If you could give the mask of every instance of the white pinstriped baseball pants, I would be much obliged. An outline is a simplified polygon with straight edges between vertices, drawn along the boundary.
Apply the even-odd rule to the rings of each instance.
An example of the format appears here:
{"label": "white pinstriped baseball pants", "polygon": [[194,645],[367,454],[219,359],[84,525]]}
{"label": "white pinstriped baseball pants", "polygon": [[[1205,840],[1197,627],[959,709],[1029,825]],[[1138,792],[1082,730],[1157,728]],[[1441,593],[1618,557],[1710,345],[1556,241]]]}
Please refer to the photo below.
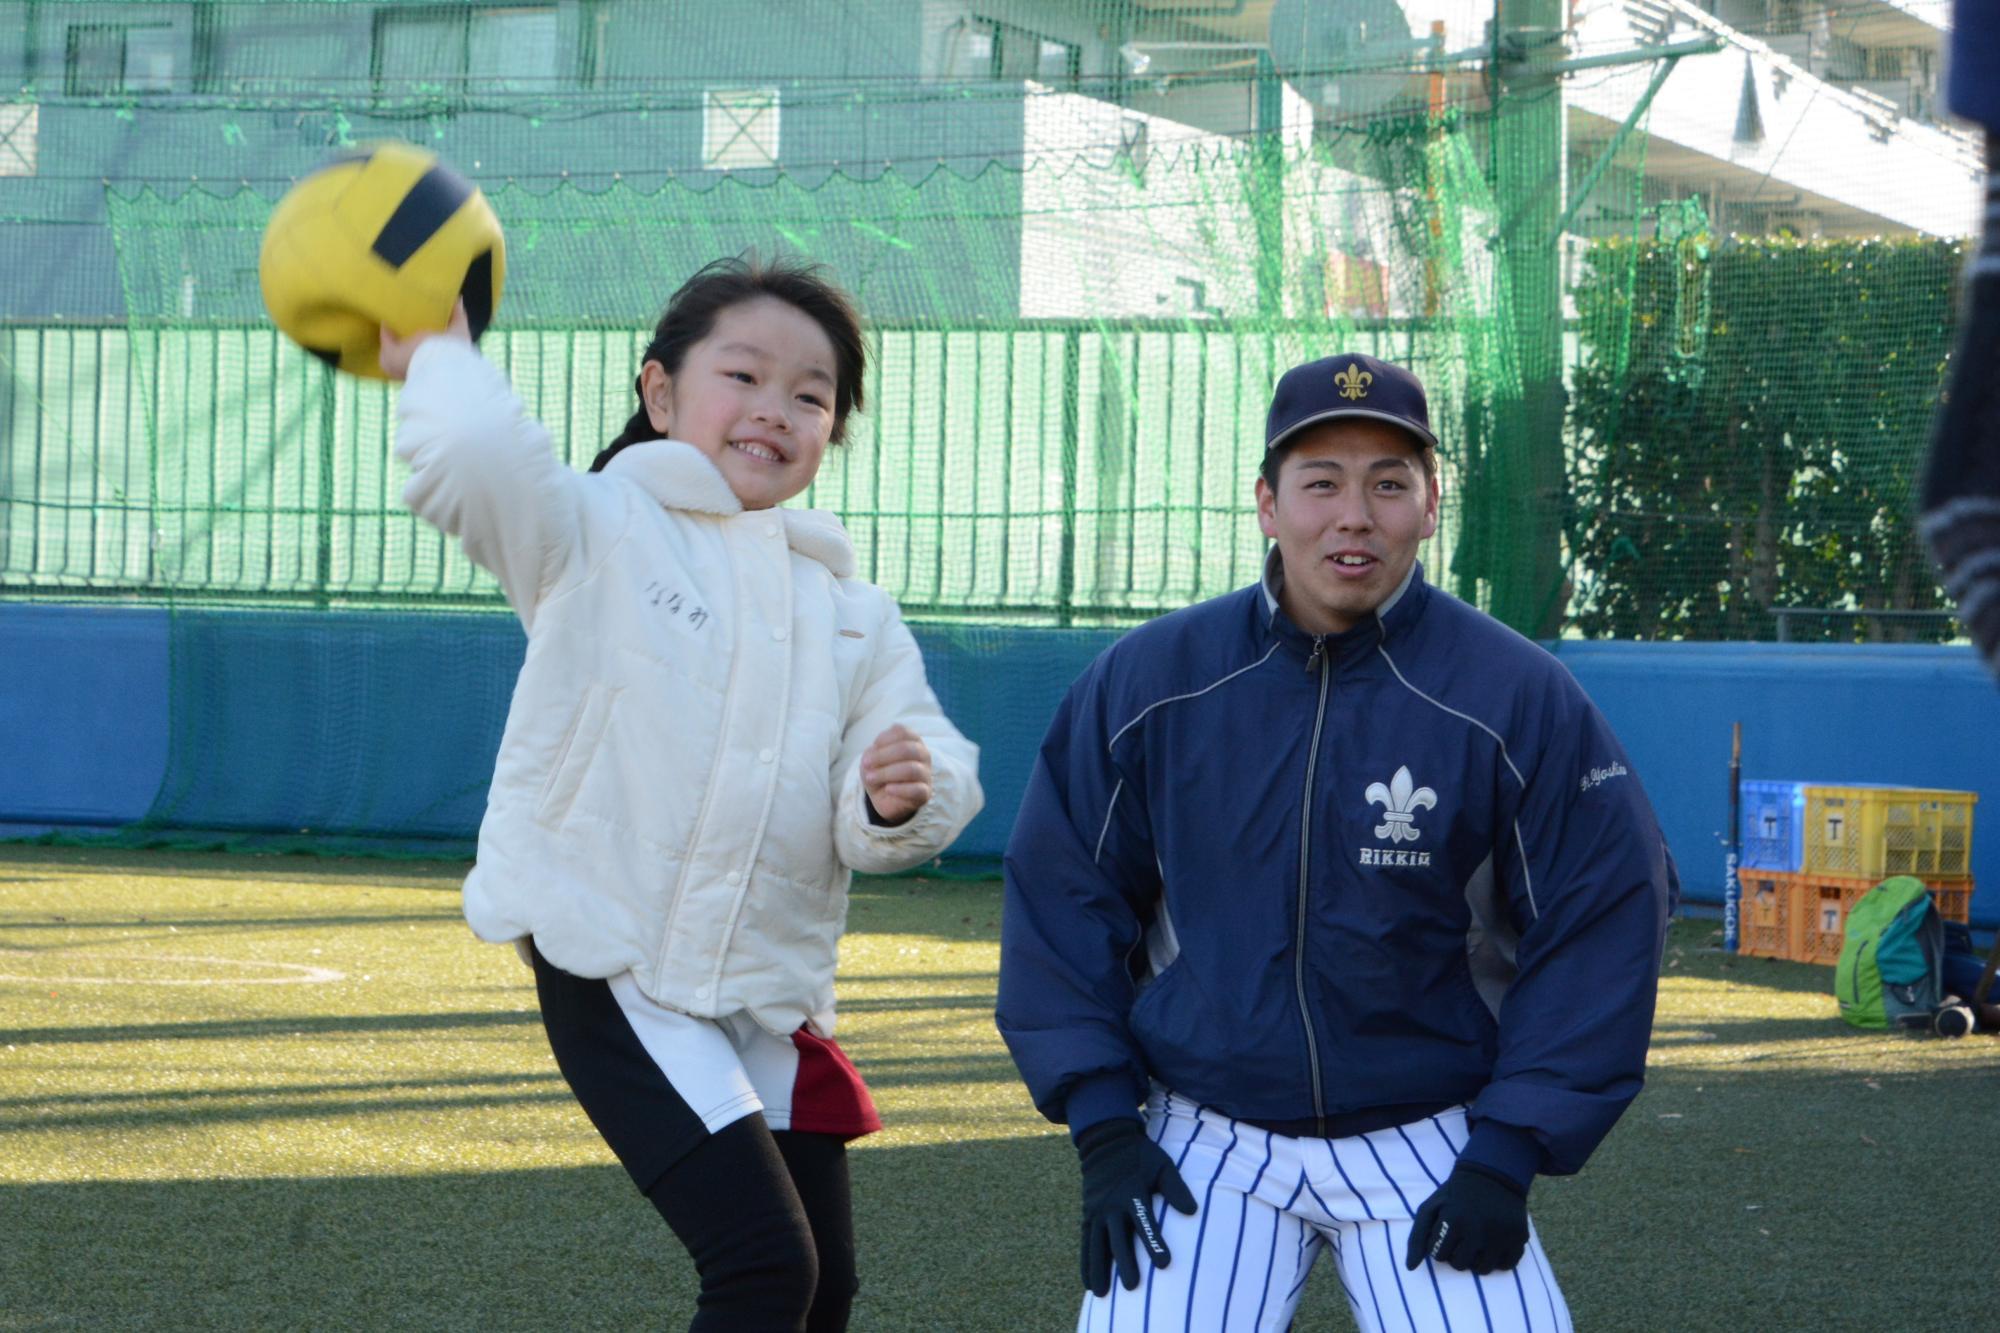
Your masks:
{"label": "white pinstriped baseball pants", "polygon": [[1176,1162],[1200,1209],[1189,1217],[1155,1202],[1157,1223],[1172,1257],[1166,1268],[1153,1268],[1140,1247],[1141,1285],[1128,1292],[1115,1279],[1107,1297],[1084,1296],[1078,1333],[1279,1333],[1289,1327],[1314,1262],[1329,1246],[1335,1255],[1351,1311],[1362,1333],[1572,1333],[1571,1318],[1531,1222],[1527,1252],[1515,1270],[1482,1277],[1429,1260],[1413,1272],[1402,1261],[1414,1213],[1444,1179],[1468,1137],[1465,1113],[1461,1107],[1406,1125],[1341,1139],[1289,1138],[1248,1126],[1156,1087],[1145,1111],[1149,1133]]}

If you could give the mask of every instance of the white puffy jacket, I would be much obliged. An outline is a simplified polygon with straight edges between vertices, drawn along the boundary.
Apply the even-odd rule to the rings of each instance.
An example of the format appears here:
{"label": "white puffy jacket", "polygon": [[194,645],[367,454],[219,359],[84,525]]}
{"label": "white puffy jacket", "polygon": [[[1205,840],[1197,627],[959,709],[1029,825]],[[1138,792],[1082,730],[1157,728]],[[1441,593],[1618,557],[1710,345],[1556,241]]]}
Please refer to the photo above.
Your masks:
{"label": "white puffy jacket", "polygon": [[[694,446],[669,440],[631,445],[595,476],[566,467],[500,372],[464,343],[432,338],[418,348],[400,398],[397,452],[412,468],[402,498],[417,515],[460,539],[469,558],[496,575],[529,634],[463,899],[468,923],[483,940],[533,941],[557,967],[591,978],[631,971],[646,995],[699,1017],[744,1012],[780,1035],[807,1021],[831,1033],[837,941],[844,927],[850,873],[906,870],[941,852],[983,806],[975,749],[943,715],[894,600],[854,574],[854,552],[836,516],[794,508],[745,512],[713,463]],[[934,763],[934,798],[904,825],[880,828],[867,820],[858,761],[874,737],[899,722],[925,739]]]}

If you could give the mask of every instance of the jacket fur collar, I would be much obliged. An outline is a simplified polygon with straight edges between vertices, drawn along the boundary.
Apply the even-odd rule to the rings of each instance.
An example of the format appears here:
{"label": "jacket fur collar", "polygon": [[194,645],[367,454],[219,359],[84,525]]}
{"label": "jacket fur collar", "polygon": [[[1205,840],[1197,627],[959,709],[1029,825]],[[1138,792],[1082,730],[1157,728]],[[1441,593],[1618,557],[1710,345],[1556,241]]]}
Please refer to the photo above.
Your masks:
{"label": "jacket fur collar", "polygon": [[[675,440],[656,440],[634,444],[618,452],[605,466],[638,484],[659,503],[670,508],[730,516],[741,514],[743,507],[712,460],[693,445]],[[852,577],[857,567],[853,547],[839,519],[829,512],[809,509],[780,508],[775,511],[784,525],[789,547],[825,565],[838,578]]]}

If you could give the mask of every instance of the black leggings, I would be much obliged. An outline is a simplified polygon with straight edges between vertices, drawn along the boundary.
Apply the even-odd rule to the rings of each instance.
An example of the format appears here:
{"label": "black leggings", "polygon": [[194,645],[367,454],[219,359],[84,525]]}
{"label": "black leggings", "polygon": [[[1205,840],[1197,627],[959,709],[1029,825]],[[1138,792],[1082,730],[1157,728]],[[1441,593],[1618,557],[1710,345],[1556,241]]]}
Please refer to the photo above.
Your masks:
{"label": "black leggings", "polygon": [[839,1333],[846,1328],[857,1283],[849,1177],[843,1141],[830,1135],[768,1130],[762,1114],[753,1114],[724,1127],[668,1170],[646,1194],[693,1257],[702,1282],[691,1333]]}
{"label": "black leggings", "polygon": [[694,1259],[702,1284],[690,1333],[841,1333],[857,1288],[850,1183],[843,1136],[769,1129],[761,1111],[744,1116],[711,1133],[647,1053],[603,980],[578,978],[551,965],[536,951],[533,956],[544,1023],[558,1066],[596,1127]]}

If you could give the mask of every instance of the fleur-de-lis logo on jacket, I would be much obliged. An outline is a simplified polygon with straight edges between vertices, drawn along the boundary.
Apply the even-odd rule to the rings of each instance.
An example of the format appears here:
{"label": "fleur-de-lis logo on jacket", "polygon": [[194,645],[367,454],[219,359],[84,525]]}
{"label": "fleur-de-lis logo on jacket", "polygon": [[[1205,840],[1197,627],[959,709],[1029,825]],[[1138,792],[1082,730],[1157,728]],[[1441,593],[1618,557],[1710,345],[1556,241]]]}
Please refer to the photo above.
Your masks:
{"label": "fleur-de-lis logo on jacket", "polygon": [[1339,386],[1341,395],[1350,400],[1358,400],[1365,397],[1373,378],[1372,373],[1361,369],[1357,363],[1350,363],[1346,369],[1334,376],[1335,382]]}
{"label": "fleur-de-lis logo on jacket", "polygon": [[1422,834],[1414,825],[1415,811],[1434,808],[1437,802],[1436,792],[1427,787],[1417,787],[1407,766],[1399,767],[1388,786],[1378,782],[1370,784],[1364,793],[1368,803],[1384,805],[1383,821],[1374,828],[1375,837],[1388,839],[1393,843],[1418,840]]}

